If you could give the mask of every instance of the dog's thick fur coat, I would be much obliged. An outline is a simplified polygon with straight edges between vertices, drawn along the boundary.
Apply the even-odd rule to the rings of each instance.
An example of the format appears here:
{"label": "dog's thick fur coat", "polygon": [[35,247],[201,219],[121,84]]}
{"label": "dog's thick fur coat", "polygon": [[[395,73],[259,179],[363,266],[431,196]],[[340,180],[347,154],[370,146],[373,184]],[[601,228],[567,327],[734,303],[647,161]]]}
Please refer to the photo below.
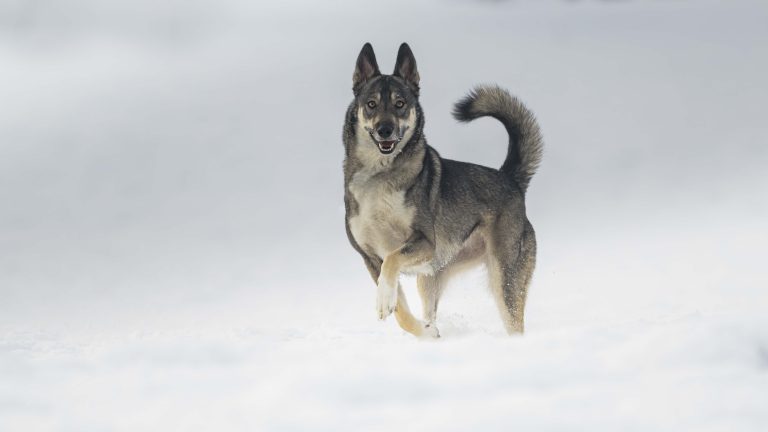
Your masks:
{"label": "dog's thick fur coat", "polygon": [[[435,321],[439,299],[449,278],[464,269],[479,264],[487,265],[490,284],[508,333],[523,333],[526,295],[535,264],[536,244],[534,231],[526,216],[524,197],[529,183],[541,160],[542,142],[535,118],[521,102],[499,87],[478,87],[456,104],[453,115],[456,119],[467,122],[482,116],[491,116],[501,121],[509,133],[508,154],[501,168],[497,169],[441,158],[437,151],[428,145],[423,134],[424,119],[419,100],[419,77],[414,56],[407,44],[401,44],[393,75],[381,75],[371,45],[365,44],[358,58],[353,77],[354,98],[346,113],[343,137],[345,149],[344,174],[347,235],[352,245],[361,255],[377,286],[376,313],[381,320],[393,312],[402,328],[417,336],[439,336]],[[400,273],[415,274],[423,306],[424,323],[412,316],[399,283]]]}

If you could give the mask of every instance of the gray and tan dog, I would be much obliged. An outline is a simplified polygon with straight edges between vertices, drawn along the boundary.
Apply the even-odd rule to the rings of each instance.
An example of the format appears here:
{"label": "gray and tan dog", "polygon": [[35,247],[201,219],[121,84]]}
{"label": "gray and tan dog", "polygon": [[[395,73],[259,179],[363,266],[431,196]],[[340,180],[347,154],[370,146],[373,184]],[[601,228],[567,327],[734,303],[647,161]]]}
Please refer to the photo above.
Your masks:
{"label": "gray and tan dog", "polygon": [[[439,299],[449,278],[463,270],[478,264],[487,265],[490,284],[508,333],[521,333],[524,328],[524,313],[527,291],[535,265],[536,243],[534,231],[526,216],[524,197],[530,180],[541,160],[542,143],[538,126],[532,113],[506,91],[497,87],[478,87],[455,105],[454,118],[466,122],[486,115],[502,121],[509,134],[508,154],[501,168],[497,169],[441,158],[437,151],[428,145],[423,134],[424,119],[419,100],[419,75],[411,49],[404,43],[400,46],[393,75],[381,75],[371,45],[366,43],[359,54],[353,77],[354,99],[346,113],[343,137],[345,149],[344,173],[347,234],[352,245],[361,255],[377,286],[376,315],[383,320],[393,312],[402,328],[417,336],[439,337],[435,322]],[[411,314],[399,282],[400,273],[417,275],[418,291],[422,299],[425,323]]]}

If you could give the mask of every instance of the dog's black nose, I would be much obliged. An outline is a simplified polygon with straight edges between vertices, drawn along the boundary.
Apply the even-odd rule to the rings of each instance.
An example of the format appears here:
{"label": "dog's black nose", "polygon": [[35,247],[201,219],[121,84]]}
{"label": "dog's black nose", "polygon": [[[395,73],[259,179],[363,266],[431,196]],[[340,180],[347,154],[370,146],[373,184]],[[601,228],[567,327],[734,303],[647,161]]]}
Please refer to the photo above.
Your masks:
{"label": "dog's black nose", "polygon": [[389,138],[392,133],[394,129],[394,126],[390,124],[386,123],[381,125],[377,128],[377,132],[380,137],[383,138]]}

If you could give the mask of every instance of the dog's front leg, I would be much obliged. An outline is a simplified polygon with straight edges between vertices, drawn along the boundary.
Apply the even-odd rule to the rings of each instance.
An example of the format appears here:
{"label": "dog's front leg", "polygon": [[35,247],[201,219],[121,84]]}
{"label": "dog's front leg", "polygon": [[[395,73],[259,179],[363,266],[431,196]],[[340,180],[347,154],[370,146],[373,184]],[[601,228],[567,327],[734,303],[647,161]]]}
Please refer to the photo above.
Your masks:
{"label": "dog's front leg", "polygon": [[432,243],[420,232],[415,232],[404,245],[387,256],[383,261],[377,284],[377,311],[379,319],[383,320],[391,314],[396,308],[398,301],[398,281],[400,273],[405,269],[427,263],[432,260],[434,253],[434,248]]}

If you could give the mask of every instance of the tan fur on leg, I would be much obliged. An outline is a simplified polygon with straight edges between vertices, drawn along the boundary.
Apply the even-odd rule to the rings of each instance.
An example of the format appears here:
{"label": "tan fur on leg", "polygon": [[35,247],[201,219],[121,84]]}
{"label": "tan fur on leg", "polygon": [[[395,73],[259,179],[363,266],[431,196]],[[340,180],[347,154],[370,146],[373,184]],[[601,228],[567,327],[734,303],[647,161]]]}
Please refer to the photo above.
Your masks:
{"label": "tan fur on leg", "polygon": [[[399,283],[399,277],[402,271],[422,264],[431,260],[433,251],[430,244],[423,237],[413,239],[405,245],[385,258],[382,264],[378,281],[380,292],[382,287],[396,290],[390,294],[396,296],[395,316],[399,324],[404,330],[417,336],[437,336],[436,329],[428,329],[424,323],[413,316],[408,306],[405,296]],[[380,298],[390,299],[386,294]]]}
{"label": "tan fur on leg", "polygon": [[395,316],[398,323],[402,329],[416,336],[422,336],[424,332],[424,324],[412,315],[401,287],[398,285],[398,290],[397,305],[395,311]]}
{"label": "tan fur on leg", "polygon": [[399,281],[398,281],[400,273],[404,270],[418,266],[430,261],[433,253],[432,246],[421,234],[417,234],[396,251],[389,254],[383,261],[377,283],[377,313],[380,320],[383,320],[395,310],[397,306]]}
{"label": "tan fur on leg", "polygon": [[527,292],[535,264],[535,240],[532,228],[528,225],[519,239],[510,239],[504,236],[504,229],[496,231],[490,241],[491,245],[487,257],[487,264],[490,284],[503,321],[509,334],[520,334],[524,332],[524,315]]}
{"label": "tan fur on leg", "polygon": [[423,310],[423,318],[426,323],[433,325],[436,319],[436,314],[437,306],[443,287],[442,275],[438,273],[434,275],[417,275],[417,288],[421,298]]}

